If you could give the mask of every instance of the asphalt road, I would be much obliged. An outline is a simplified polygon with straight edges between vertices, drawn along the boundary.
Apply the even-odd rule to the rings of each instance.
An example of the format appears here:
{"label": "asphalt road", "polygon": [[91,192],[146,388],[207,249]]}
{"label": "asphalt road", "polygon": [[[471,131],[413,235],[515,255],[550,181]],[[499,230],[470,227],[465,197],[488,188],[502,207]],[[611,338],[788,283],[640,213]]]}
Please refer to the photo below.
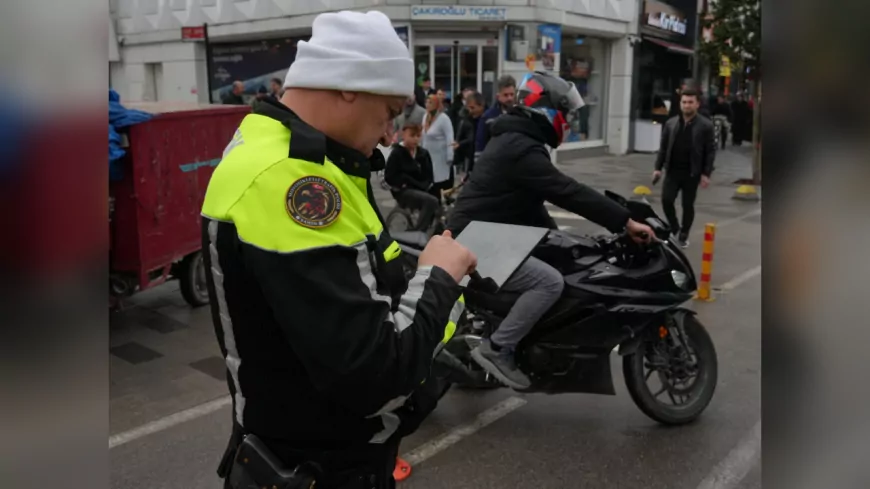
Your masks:
{"label": "asphalt road", "polygon": [[[644,416],[632,403],[621,381],[621,364],[614,354],[613,367],[617,396],[567,395],[521,395],[506,389],[488,392],[452,390],[418,432],[404,441],[401,449],[414,463],[412,476],[398,486],[413,489],[537,487],[544,488],[742,489],[761,488],[760,441],[761,298],[760,205],[731,200],[735,180],[749,174],[749,156],[728,151],[720,156],[711,189],[699,193],[696,223],[689,252],[697,271],[700,260],[700,235],[706,222],[718,223],[713,273],[716,301],[690,303],[712,335],[719,355],[719,383],[713,402],[698,422],[681,428],[663,428]],[[221,361],[206,308],[193,310],[184,304],[173,282],[132,297],[126,310],[113,314],[111,340],[111,487],[121,489],[192,489],[221,487],[214,470],[227,441],[231,419]],[[567,173],[600,190],[607,188],[628,195],[636,185],[648,183],[652,157],[636,155],[580,160],[559,166]],[[560,226],[579,233],[596,231],[593,224],[554,208]],[[392,203],[388,193],[378,190],[375,195],[383,208]]]}

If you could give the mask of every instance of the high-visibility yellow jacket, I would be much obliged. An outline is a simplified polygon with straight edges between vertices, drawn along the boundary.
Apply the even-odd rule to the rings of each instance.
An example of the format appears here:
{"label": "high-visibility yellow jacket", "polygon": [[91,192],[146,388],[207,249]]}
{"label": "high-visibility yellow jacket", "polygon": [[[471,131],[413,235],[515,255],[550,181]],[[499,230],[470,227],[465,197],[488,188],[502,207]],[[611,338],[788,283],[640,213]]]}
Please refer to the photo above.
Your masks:
{"label": "high-visibility yellow jacket", "polygon": [[230,392],[234,396],[235,420],[245,431],[305,447],[329,448],[384,442],[400,429],[407,400],[427,379],[436,347],[450,337],[461,312],[460,287],[442,268],[421,268],[408,283],[398,258],[401,251],[386,231],[375,205],[369,181],[371,161],[362,154],[325,137],[278,102],[261,103],[240,125],[210,181],[202,210],[204,253],[216,333],[228,367]]}

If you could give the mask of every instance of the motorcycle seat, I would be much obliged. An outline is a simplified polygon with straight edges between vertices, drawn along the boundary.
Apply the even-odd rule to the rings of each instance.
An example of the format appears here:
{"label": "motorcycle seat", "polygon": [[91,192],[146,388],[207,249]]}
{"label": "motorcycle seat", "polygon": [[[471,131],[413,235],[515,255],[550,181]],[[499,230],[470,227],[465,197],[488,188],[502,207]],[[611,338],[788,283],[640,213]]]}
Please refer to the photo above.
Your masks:
{"label": "motorcycle seat", "polygon": [[401,245],[422,249],[427,245],[429,238],[426,233],[419,231],[410,231],[406,232],[396,232],[389,234],[393,239]]}

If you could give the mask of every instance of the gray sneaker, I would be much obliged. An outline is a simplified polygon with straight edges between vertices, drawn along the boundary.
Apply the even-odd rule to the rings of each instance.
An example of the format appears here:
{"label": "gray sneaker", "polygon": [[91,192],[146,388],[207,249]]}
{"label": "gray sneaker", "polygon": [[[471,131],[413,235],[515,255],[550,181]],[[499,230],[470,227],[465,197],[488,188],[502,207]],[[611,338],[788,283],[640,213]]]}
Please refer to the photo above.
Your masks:
{"label": "gray sneaker", "polygon": [[471,354],[474,360],[483,368],[488,372],[510,387],[516,389],[528,389],[531,385],[531,381],[516,365],[512,351],[505,349],[498,351],[493,350],[489,340],[483,340],[479,346],[472,350]]}

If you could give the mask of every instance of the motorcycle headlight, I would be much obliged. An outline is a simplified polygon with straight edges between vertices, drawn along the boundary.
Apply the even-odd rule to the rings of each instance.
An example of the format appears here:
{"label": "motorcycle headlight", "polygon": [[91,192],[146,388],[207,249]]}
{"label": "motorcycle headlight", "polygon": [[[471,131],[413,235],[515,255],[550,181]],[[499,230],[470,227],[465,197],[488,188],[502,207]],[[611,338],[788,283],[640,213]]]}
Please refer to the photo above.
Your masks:
{"label": "motorcycle headlight", "polygon": [[675,285],[681,289],[685,289],[686,283],[688,278],[686,274],[677,270],[671,270],[671,275]]}

